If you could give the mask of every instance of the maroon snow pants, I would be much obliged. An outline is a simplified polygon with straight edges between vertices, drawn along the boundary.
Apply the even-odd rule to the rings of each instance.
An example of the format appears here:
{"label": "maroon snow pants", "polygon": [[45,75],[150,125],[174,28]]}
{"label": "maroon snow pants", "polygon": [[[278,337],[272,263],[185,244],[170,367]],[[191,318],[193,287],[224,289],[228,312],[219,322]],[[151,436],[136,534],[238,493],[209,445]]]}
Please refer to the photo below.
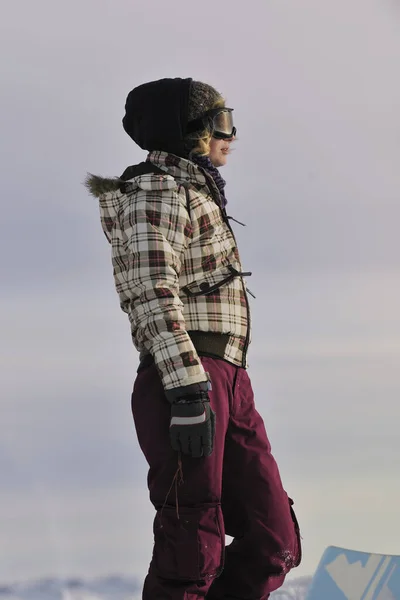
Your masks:
{"label": "maroon snow pants", "polygon": [[[155,507],[153,556],[143,590],[143,600],[195,600],[206,597],[211,600],[226,599],[266,600],[271,592],[281,586],[288,571],[299,564],[301,559],[300,534],[292,503],[283,489],[277,465],[273,457],[262,419],[255,409],[252,387],[246,370],[219,359],[203,357],[202,362],[212,381],[211,405],[216,414],[216,433],[213,453],[210,457],[194,458],[180,455],[171,449],[169,438],[170,405],[167,401],[155,366],[151,365],[138,372],[132,395],[132,409],[139,443],[149,465],[148,482],[151,501]],[[225,533],[235,538],[225,549]]]}

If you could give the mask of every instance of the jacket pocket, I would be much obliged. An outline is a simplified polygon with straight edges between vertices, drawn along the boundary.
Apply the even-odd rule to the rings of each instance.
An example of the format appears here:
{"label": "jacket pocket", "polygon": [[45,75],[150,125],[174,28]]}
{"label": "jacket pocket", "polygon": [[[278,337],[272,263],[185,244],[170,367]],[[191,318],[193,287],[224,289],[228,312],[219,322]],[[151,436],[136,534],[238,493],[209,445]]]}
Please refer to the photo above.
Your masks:
{"label": "jacket pocket", "polygon": [[217,504],[208,504],[198,508],[185,508],[179,507],[179,519],[175,507],[166,506],[158,511],[154,524],[154,540],[153,563],[160,576],[169,579],[192,581],[211,579],[219,575],[223,567],[225,544],[225,535],[221,507]]}
{"label": "jacket pocket", "polygon": [[237,277],[243,275],[240,271],[239,271],[230,265],[223,271],[218,271],[212,273],[200,281],[195,281],[181,288],[188,296],[192,297],[211,294]]}
{"label": "jacket pocket", "polygon": [[294,501],[289,497],[289,503],[290,511],[295,531],[297,542],[297,553],[296,551],[293,567],[297,567],[300,563],[302,558],[302,554],[301,539],[300,530],[297,518],[293,508]]}

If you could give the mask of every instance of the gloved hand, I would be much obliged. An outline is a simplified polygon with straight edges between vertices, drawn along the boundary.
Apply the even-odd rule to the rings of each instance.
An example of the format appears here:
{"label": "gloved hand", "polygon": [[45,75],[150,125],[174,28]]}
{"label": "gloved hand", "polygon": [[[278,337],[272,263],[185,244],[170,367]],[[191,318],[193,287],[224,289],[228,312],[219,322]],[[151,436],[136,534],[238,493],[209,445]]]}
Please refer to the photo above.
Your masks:
{"label": "gloved hand", "polygon": [[194,458],[211,455],[213,450],[215,431],[215,412],[211,409],[208,393],[208,381],[198,384],[165,391],[167,398],[171,403],[170,439],[172,448]]}

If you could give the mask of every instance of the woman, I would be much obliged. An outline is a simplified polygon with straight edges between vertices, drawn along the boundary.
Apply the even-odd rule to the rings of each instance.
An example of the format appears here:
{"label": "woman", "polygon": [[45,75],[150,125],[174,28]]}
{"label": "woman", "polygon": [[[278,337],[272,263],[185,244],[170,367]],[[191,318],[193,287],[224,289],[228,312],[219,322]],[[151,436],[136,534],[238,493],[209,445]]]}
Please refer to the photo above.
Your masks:
{"label": "woman", "polygon": [[[149,154],[145,162],[128,168],[120,178],[111,180],[90,176],[86,185],[100,200],[102,226],[111,245],[115,283],[122,308],[129,316],[134,344],[140,353],[140,363],[132,397],[132,408],[139,444],[150,466],[148,478],[150,498],[157,512],[154,523],[154,552],[143,590],[143,600],[212,598],[264,599],[282,584],[287,571],[299,564],[301,556],[299,528],[289,498],[284,490],[261,417],[255,409],[252,388],[246,369],[250,332],[250,310],[243,273],[234,235],[226,211],[225,183],[217,168],[226,164],[236,132],[231,110],[214,88],[201,82],[180,78],[155,81],[137,87],[128,94],[123,125],[130,137]],[[225,533],[235,538],[225,549]]]}

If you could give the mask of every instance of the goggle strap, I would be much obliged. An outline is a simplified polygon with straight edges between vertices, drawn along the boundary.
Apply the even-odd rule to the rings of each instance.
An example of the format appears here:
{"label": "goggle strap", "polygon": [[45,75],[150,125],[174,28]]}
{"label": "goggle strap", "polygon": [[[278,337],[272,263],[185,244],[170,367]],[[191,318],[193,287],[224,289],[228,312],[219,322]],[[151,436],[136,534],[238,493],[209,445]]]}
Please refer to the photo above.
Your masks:
{"label": "goggle strap", "polygon": [[198,131],[202,129],[204,125],[204,117],[203,117],[190,121],[187,125],[186,132],[188,133],[192,133]]}

